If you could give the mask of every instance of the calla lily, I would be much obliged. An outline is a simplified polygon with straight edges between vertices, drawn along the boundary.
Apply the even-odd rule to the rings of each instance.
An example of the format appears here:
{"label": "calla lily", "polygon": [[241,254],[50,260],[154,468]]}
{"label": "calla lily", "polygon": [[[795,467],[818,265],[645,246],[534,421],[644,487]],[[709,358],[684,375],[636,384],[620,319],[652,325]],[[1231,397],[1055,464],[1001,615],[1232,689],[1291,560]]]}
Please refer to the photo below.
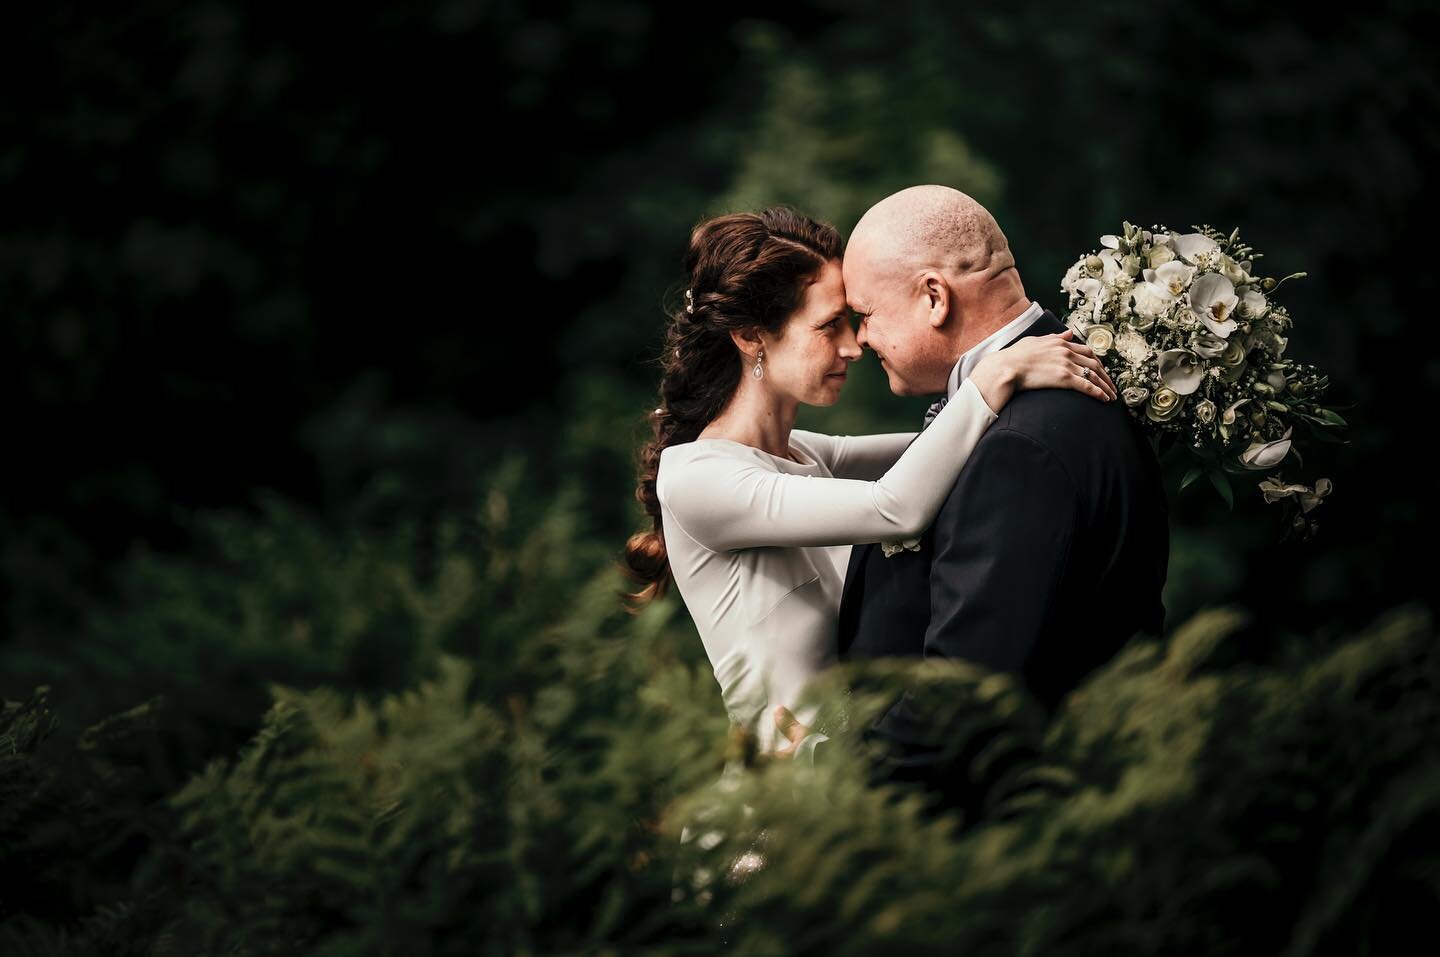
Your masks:
{"label": "calla lily", "polygon": [[1158,370],[1163,384],[1178,395],[1188,395],[1194,393],[1203,380],[1205,371],[1198,357],[1188,349],[1173,349],[1160,352],[1157,358]]}
{"label": "calla lily", "polygon": [[1198,278],[1190,288],[1189,296],[1191,309],[1198,314],[1205,326],[1216,335],[1226,339],[1239,325],[1231,316],[1238,303],[1238,298],[1234,292],[1234,287],[1230,280],[1218,273],[1206,273]]}
{"label": "calla lily", "polygon": [[1240,461],[1245,467],[1255,470],[1266,470],[1276,467],[1288,454],[1291,447],[1291,428],[1287,428],[1283,436],[1277,440],[1266,442],[1257,441],[1240,454]]}

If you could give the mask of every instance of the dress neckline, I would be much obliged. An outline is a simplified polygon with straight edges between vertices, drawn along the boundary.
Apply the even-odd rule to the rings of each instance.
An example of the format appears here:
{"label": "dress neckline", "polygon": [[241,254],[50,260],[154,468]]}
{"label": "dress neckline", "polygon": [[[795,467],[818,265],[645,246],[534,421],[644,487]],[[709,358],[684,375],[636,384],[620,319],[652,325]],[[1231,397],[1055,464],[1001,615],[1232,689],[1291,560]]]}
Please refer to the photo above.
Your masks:
{"label": "dress neckline", "polygon": [[797,461],[793,459],[777,456],[762,449],[729,439],[714,437],[702,437],[690,441],[695,442],[721,442],[764,455],[772,459],[791,465],[796,465],[804,467],[817,467],[817,462],[808,460],[809,456],[791,445],[790,450],[808,461]]}

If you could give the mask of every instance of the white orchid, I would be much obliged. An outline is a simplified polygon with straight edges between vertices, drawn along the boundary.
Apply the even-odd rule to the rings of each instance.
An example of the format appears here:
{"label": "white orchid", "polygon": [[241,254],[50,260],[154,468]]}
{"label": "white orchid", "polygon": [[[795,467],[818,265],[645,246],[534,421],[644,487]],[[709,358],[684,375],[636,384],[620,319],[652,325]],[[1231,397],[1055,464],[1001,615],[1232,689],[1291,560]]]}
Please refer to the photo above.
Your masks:
{"label": "white orchid", "polygon": [[1220,255],[1219,248],[1215,241],[1201,233],[1190,233],[1177,235],[1172,234],[1172,244],[1177,255],[1193,265],[1199,265],[1213,261]]}
{"label": "white orchid", "polygon": [[1189,290],[1189,306],[1212,333],[1226,339],[1239,325],[1231,316],[1238,302],[1233,285],[1226,277],[1217,273],[1206,273],[1198,278]]}
{"label": "white orchid", "polygon": [[1172,261],[1155,268],[1146,270],[1142,274],[1146,282],[1159,287],[1166,291],[1172,298],[1179,297],[1189,285],[1196,271],[1194,267],[1178,261]]}

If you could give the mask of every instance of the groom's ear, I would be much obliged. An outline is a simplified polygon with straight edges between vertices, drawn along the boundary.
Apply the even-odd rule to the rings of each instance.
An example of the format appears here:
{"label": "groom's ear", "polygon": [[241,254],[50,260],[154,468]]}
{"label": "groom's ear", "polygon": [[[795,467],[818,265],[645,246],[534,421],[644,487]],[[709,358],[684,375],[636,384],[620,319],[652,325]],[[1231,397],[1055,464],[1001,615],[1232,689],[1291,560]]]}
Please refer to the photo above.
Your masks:
{"label": "groom's ear", "polygon": [[927,314],[927,322],[932,328],[939,329],[943,328],[949,320],[954,298],[951,290],[942,275],[937,272],[927,272],[922,280],[924,293],[928,299],[929,310]]}

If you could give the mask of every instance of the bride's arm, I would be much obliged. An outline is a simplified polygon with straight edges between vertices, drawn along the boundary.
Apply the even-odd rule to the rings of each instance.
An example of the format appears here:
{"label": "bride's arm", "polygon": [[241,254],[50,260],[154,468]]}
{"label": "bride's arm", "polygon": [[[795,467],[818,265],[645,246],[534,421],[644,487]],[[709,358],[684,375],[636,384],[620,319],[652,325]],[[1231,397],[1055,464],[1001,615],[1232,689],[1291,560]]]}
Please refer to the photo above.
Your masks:
{"label": "bride's arm", "polygon": [[916,438],[918,432],[900,432],[854,435],[834,435],[795,429],[791,434],[802,433],[834,477],[868,480],[879,479],[894,465],[908,445]]}
{"label": "bride's arm", "polygon": [[760,546],[817,546],[862,543],[915,538],[931,523],[984,431],[998,418],[971,377],[882,477],[874,481],[783,473],[721,453],[704,455],[673,472],[662,469],[656,492],[687,534],[705,547],[718,551]]}

